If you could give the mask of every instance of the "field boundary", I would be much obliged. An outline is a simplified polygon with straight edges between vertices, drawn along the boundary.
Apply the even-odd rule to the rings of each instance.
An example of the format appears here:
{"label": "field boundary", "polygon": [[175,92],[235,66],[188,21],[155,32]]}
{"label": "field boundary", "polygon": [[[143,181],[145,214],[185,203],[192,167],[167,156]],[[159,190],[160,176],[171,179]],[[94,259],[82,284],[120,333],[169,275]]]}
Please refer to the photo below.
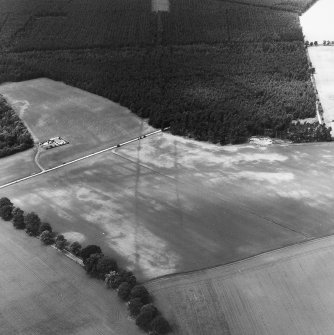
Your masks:
{"label": "field boundary", "polygon": [[[258,258],[284,251],[288,251],[299,246],[310,245],[314,244],[323,240],[328,240],[334,238],[334,233],[326,236],[321,237],[311,238],[307,240],[292,243],[285,246],[266,251],[255,255],[246,257],[242,259],[221,264],[213,266],[206,267],[199,269],[195,270],[183,271],[164,275],[144,281],[143,284],[152,284],[156,282],[156,281],[167,280],[171,278],[186,276],[191,275],[197,273],[204,273],[207,271],[214,270],[220,268],[230,267],[249,262]],[[288,259],[297,255],[290,255],[280,258],[282,259],[271,260],[271,262],[278,262],[284,259]],[[268,260],[267,264],[271,263]],[[326,248],[325,246],[320,248]]]}

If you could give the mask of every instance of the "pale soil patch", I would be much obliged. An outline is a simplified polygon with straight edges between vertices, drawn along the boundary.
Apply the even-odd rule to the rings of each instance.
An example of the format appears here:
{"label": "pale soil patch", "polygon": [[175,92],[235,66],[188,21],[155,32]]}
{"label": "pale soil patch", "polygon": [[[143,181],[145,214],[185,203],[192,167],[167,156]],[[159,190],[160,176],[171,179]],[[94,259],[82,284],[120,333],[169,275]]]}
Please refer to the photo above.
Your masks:
{"label": "pale soil patch", "polygon": [[76,242],[76,241],[80,243],[81,244],[85,242],[86,241],[86,237],[81,233],[77,232],[73,232],[69,231],[71,232],[60,233],[63,234],[66,240],[71,243]]}
{"label": "pale soil patch", "polygon": [[[164,133],[153,138],[148,138],[140,150],[139,157],[141,163],[154,170],[169,176],[178,182],[181,189],[185,185],[200,185],[200,192],[210,192],[212,197],[223,200],[229,203],[276,222],[297,231],[301,231],[308,235],[320,236],[334,233],[334,222],[332,214],[334,179],[331,171],[334,167],[334,146],[330,143],[326,143],[295,145],[271,145],[267,146],[247,145],[221,147],[206,143],[202,143]],[[118,154],[136,161],[138,156],[136,145],[130,145],[117,150]]]}
{"label": "pale soil patch", "polygon": [[142,334],[132,321],[128,321],[128,313],[124,304],[120,302],[115,292],[109,291],[104,287],[103,282],[89,278],[81,267],[53,248],[43,246],[39,240],[29,237],[22,231],[17,231],[13,228],[11,223],[0,221],[0,228],[0,285],[1,289],[0,316],[0,333],[8,335],[27,334],[42,335],[48,334],[85,335],[99,334],[104,335],[110,334],[127,335]]}
{"label": "pale soil patch", "polygon": [[65,138],[71,144],[44,152],[40,155],[40,163],[45,168],[53,167],[62,163],[131,139],[153,130],[144,121],[133,114],[127,109],[109,100],[76,88],[45,78],[16,83],[9,83],[0,85],[0,93],[4,95],[17,111],[36,139],[41,142],[57,136]]}
{"label": "pale soil patch", "polygon": [[239,334],[256,335],[296,334],[305,335],[310,334],[329,335],[334,328],[334,237],[329,237],[321,240],[309,242],[258,256],[248,260],[208,270],[157,280],[146,285],[156,298],[157,304],[174,326],[175,334],[190,335],[235,335]]}
{"label": "pale soil patch", "polygon": [[316,122],[319,122],[318,117],[313,117],[315,118],[309,118],[301,119],[293,120],[292,123],[295,124],[299,122],[301,124],[310,123],[312,124]]}
{"label": "pale soil patch", "polygon": [[[325,122],[329,127],[330,125],[334,131],[334,66],[333,68],[334,61],[334,47],[330,47],[318,46],[320,47],[309,48],[309,53],[312,63],[316,70],[315,77],[317,87],[319,94],[320,100],[324,110],[323,116]],[[332,130],[332,137],[334,133]]]}
{"label": "pale soil patch", "polygon": [[[290,144],[293,142],[286,140],[282,140],[277,138],[273,138],[261,136],[253,136],[249,138],[249,143],[253,144],[258,145],[264,146],[274,144]],[[306,122],[307,118],[303,121]]]}

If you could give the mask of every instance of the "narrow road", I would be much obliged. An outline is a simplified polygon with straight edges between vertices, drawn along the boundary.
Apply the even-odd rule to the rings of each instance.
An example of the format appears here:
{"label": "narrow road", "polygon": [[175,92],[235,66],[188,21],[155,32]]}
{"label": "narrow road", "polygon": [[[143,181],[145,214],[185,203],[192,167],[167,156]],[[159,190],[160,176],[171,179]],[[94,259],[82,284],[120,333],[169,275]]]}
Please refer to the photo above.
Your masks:
{"label": "narrow road", "polygon": [[[42,166],[36,162],[36,158],[37,160],[38,158],[36,154],[35,161],[38,166],[42,171],[26,177],[22,178],[16,180],[0,186],[0,189],[2,189],[21,182],[34,178],[39,176],[59,169],[75,163],[95,156],[126,145],[134,142],[146,137],[154,135],[162,132],[163,130],[156,130],[156,131],[141,135],[140,136],[122,143],[115,145],[112,146],[107,148],[79,158],[57,166],[52,168],[46,169],[44,170]],[[165,129],[164,130],[167,130],[167,128]]]}

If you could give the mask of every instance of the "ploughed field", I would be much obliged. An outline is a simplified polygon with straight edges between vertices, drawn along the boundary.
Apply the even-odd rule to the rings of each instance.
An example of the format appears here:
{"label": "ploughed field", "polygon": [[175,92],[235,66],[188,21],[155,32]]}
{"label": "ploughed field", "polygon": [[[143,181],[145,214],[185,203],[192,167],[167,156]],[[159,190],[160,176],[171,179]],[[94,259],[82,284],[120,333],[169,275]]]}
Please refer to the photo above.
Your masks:
{"label": "ploughed field", "polygon": [[113,292],[107,291],[101,283],[86,276],[83,269],[72,261],[52,248],[42,245],[40,241],[30,237],[21,231],[16,231],[10,222],[0,221],[0,269],[1,273],[0,280],[1,293],[0,316],[0,334],[15,335],[76,334],[85,335],[98,334],[105,335],[114,334],[129,335],[142,334],[133,322],[128,321],[128,312],[124,304],[120,304],[117,295]]}
{"label": "ploughed field", "polygon": [[334,237],[326,238],[301,244],[264,254],[247,260],[216,268],[167,278],[159,279],[146,284],[156,298],[159,308],[164,310],[165,314],[174,326],[174,334],[179,335],[235,335],[239,334],[256,335],[270,335],[285,334],[308,335],[314,334],[321,335],[331,334],[334,327],[334,289],[333,285],[334,271]]}

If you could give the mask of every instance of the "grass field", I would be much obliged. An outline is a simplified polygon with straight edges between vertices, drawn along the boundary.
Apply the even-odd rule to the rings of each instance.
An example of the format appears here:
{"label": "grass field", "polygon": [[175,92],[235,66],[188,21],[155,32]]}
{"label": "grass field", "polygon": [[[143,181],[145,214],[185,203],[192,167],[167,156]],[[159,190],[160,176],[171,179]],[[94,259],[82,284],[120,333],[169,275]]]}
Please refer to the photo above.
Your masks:
{"label": "grass field", "polygon": [[334,327],[334,287],[333,283],[334,273],[334,237],[329,237],[261,255],[248,260],[217,268],[158,280],[146,284],[156,298],[158,306],[163,310],[174,326],[175,334],[180,335],[275,335],[279,334],[318,335],[326,335],[331,334]]}
{"label": "grass field", "polygon": [[129,335],[142,334],[135,325],[134,322],[130,322],[127,317],[128,313],[124,304],[120,302],[115,293],[106,290],[102,282],[88,278],[82,268],[52,248],[43,246],[39,240],[27,236],[24,232],[15,230],[10,223],[1,221],[0,226],[0,283],[1,291],[0,296],[1,300],[0,309],[0,333],[8,335],[41,335],[50,334],[83,335],[102,334]]}
{"label": "grass field", "polygon": [[28,126],[37,141],[41,142],[56,136],[61,136],[71,143],[65,146],[42,152],[40,156],[40,162],[44,168],[52,167],[68,161],[133,138],[152,129],[147,123],[137,117],[125,108],[108,100],[89,93],[66,85],[62,83],[46,79],[39,79],[25,82],[4,84],[0,86],[0,93],[4,95],[17,111],[22,119]]}

